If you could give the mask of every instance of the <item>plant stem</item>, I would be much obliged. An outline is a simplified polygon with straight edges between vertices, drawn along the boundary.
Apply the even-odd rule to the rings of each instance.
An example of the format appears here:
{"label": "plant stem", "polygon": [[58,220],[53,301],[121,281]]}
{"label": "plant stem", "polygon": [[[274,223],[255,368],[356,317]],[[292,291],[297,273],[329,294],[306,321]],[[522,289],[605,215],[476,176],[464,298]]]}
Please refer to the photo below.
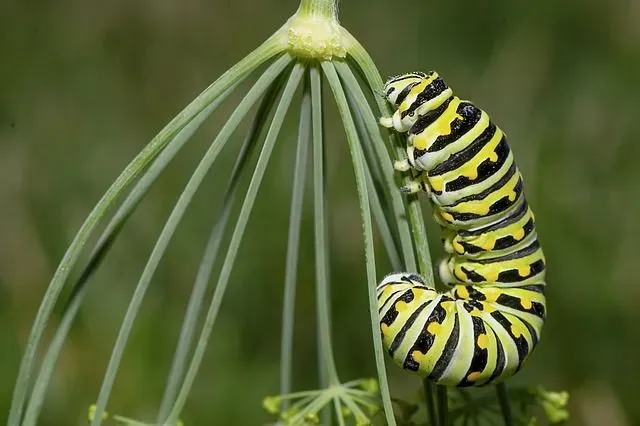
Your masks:
{"label": "plant stem", "polygon": [[423,381],[423,388],[425,396],[425,400],[429,422],[430,425],[436,426],[436,413],[435,409],[434,400],[433,384],[426,377]]}
{"label": "plant stem", "polygon": [[513,426],[513,421],[511,412],[510,405],[506,389],[506,385],[504,383],[500,383],[496,385],[496,390],[498,398],[499,403],[503,417],[504,418],[505,426]]}
{"label": "plant stem", "polygon": [[306,15],[311,16],[330,18],[333,20],[337,20],[337,0],[301,0],[298,11],[297,13]]}
{"label": "plant stem", "polygon": [[[200,336],[182,386],[174,405],[167,420],[169,424],[176,421],[183,408],[205,354],[213,327],[225,292],[244,232],[267,166],[285,116],[303,73],[303,66],[297,63],[292,71],[277,108],[266,136],[265,141],[244,199],[227,251],[218,280]],[[270,78],[267,74],[262,77]]]}
{"label": "plant stem", "polygon": [[[304,190],[310,140],[311,114],[311,93],[307,78],[305,81],[300,111],[300,117],[293,181],[285,271],[283,305],[281,341],[280,384],[280,394],[285,395],[291,393],[292,383],[292,367],[295,308],[296,284],[300,237],[300,231],[304,194]],[[289,405],[289,400],[284,400],[281,411],[286,411]]]}
{"label": "plant stem", "polygon": [[322,117],[322,97],[321,76],[317,66],[312,66],[310,70],[312,109],[313,164],[314,200],[314,220],[316,276],[316,292],[319,333],[319,342],[322,353],[321,362],[324,366],[329,379],[329,385],[335,385],[339,383],[337,372],[333,355],[330,326],[330,303],[328,291],[329,282],[328,263],[328,247],[326,226],[327,224],[325,202],[326,198],[324,180],[324,165]]}
{"label": "plant stem", "polygon": [[438,385],[436,389],[437,395],[436,395],[438,410],[438,426],[448,426],[448,411],[447,390],[446,386]]}
{"label": "plant stem", "polygon": [[369,306],[376,364],[382,401],[388,426],[396,426],[388,385],[384,361],[384,353],[379,325],[377,318],[376,273],[373,239],[372,219],[366,181],[364,158],[356,127],[350,112],[347,100],[334,65],[330,62],[322,62],[322,68],[329,82],[344,125],[355,174],[357,191],[359,198],[363,230],[367,283],[367,291],[369,298]]}
{"label": "plant stem", "polygon": [[224,196],[221,210],[213,227],[198,270],[186,311],[164,393],[158,414],[157,422],[162,423],[166,418],[173,404],[186,368],[186,359],[192,348],[195,329],[211,274],[234,203],[240,182],[240,177],[248,160],[255,149],[258,140],[267,122],[272,109],[284,82],[282,75],[271,86],[263,98],[239,152],[231,172],[228,185]]}

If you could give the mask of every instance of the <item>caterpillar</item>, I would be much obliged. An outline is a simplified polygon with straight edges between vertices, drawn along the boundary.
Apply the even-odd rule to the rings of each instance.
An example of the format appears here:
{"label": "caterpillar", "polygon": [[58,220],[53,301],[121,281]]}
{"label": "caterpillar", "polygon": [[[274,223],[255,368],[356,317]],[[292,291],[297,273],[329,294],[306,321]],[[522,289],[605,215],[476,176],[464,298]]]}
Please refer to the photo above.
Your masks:
{"label": "caterpillar", "polygon": [[494,124],[486,113],[468,101],[459,99],[436,72],[414,72],[389,78],[384,87],[384,96],[395,108],[393,115],[379,119],[382,125],[408,135],[407,158],[396,162],[393,167],[400,172],[413,172],[412,180],[400,189],[407,193],[426,192],[430,198],[434,217],[443,230],[442,239],[447,256],[438,265],[439,278],[451,289],[445,293],[439,293],[416,273],[396,273],[386,276],[376,287],[383,345],[396,364],[436,383],[451,386],[480,386],[501,381],[519,370],[538,342],[546,315],[545,282],[545,259],[536,233],[534,216],[525,198],[522,179],[504,133]]}

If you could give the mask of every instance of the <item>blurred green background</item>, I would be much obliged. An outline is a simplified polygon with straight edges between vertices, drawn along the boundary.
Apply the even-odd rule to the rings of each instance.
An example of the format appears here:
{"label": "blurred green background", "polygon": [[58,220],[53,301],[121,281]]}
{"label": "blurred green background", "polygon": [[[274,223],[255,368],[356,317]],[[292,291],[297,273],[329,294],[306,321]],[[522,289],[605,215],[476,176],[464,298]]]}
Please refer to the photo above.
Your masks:
{"label": "blurred green background", "polygon": [[[365,45],[385,76],[411,70],[437,69],[459,94],[485,108],[507,132],[526,181],[527,194],[535,211],[548,262],[549,317],[541,344],[522,373],[508,383],[541,385],[571,391],[572,425],[640,425],[640,407],[635,394],[640,376],[640,283],[637,266],[640,202],[640,3],[634,0],[588,1],[412,1],[343,0],[340,21]],[[109,2],[69,0],[50,2],[6,0],[0,3],[0,357],[0,412],[7,413],[21,352],[44,290],[65,250],[87,214],[122,168],[186,102],[275,30],[295,11],[297,1],[114,0]],[[281,299],[297,109],[293,109],[265,179],[206,358],[182,419],[189,425],[264,424],[272,419],[261,410],[261,397],[278,392]],[[128,299],[162,224],[206,144],[240,98],[243,90],[236,92],[156,184],[97,275],[63,352],[41,419],[43,425],[82,424],[95,397]],[[124,359],[108,411],[151,421],[159,402],[190,288],[235,152],[233,147],[209,176],[171,244],[146,299]],[[335,350],[342,380],[374,375],[358,208],[346,142],[332,101],[327,104],[328,163]],[[308,201],[304,219],[296,320],[295,383],[298,390],[316,386],[312,220]],[[415,400],[420,382],[390,366],[393,394]],[[436,227],[429,222],[434,258],[441,254]],[[381,276],[389,265],[379,260]]]}

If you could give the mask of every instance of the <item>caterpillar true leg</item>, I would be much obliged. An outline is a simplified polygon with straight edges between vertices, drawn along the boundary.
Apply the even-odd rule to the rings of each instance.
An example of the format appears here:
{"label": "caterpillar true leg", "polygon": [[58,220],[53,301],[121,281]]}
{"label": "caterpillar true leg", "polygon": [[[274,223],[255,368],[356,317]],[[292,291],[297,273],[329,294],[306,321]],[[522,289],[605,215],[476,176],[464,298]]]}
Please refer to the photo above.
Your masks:
{"label": "caterpillar true leg", "polygon": [[518,371],[538,342],[546,314],[545,285],[544,277],[546,262],[537,237],[534,216],[525,199],[522,180],[503,132],[492,122],[487,114],[469,102],[458,98],[436,73],[415,72],[392,77],[385,85],[385,97],[396,107],[393,116],[380,119],[382,125],[408,134],[407,158],[393,164],[397,171],[413,173],[413,180],[400,190],[410,193],[424,191],[430,195],[436,221],[444,229],[443,242],[449,256],[441,261],[438,268],[442,280],[453,288],[441,295],[414,273],[397,273],[385,277],[377,288],[383,340],[386,350],[400,366],[442,384],[461,386],[482,385],[506,378]]}

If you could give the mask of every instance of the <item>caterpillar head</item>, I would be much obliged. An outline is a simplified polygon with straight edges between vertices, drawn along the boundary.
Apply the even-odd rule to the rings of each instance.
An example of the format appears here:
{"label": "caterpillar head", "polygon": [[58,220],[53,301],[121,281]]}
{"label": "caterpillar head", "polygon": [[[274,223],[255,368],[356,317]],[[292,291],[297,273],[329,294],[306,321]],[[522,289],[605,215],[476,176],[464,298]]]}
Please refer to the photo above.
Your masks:
{"label": "caterpillar head", "polygon": [[380,123],[386,127],[392,127],[399,132],[406,132],[415,124],[419,117],[425,115],[441,106],[444,102],[452,96],[452,91],[439,76],[437,72],[433,71],[428,73],[416,72],[401,75],[390,78],[384,86],[385,98],[397,108],[392,117],[382,119]]}
{"label": "caterpillar head", "polygon": [[428,75],[423,72],[413,72],[390,77],[383,87],[384,95],[389,102],[395,106],[398,106],[406,97],[411,89],[428,77]]}

